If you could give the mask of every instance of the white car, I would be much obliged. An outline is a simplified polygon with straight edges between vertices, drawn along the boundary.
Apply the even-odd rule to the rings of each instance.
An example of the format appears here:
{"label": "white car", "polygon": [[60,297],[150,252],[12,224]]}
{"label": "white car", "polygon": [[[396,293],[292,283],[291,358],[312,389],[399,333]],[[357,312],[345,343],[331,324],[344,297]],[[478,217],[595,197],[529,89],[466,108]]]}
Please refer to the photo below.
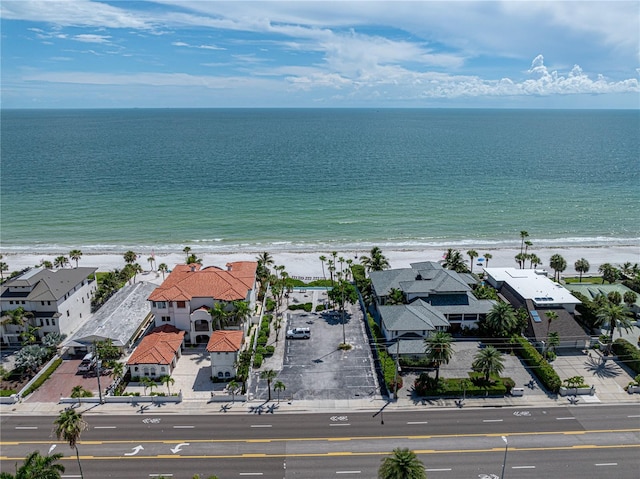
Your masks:
{"label": "white car", "polygon": [[309,328],[305,328],[297,327],[299,328],[294,328],[287,331],[286,336],[287,339],[309,339],[311,335],[310,329]]}

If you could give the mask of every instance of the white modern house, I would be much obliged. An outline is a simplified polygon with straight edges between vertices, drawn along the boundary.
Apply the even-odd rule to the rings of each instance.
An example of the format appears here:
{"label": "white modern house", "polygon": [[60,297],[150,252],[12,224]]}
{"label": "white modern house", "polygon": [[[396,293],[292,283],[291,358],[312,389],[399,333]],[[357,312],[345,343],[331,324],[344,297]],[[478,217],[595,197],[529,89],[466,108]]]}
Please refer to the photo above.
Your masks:
{"label": "white modern house", "polygon": [[502,268],[485,268],[488,283],[492,286],[516,308],[525,308],[529,313],[528,325],[525,335],[537,345],[542,346],[551,332],[558,332],[560,339],[560,348],[568,348],[585,349],[589,343],[589,337],[582,328],[575,320],[574,314],[576,305],[582,303],[570,291],[560,284],[553,281],[547,277],[546,271],[530,269]]}
{"label": "white modern house", "polygon": [[212,377],[220,379],[229,379],[236,377],[236,366],[242,346],[244,335],[242,331],[232,330],[218,330],[212,334],[206,349],[210,353]]}
{"label": "white modern house", "polygon": [[[257,262],[242,261],[228,263],[225,270],[214,266],[202,268],[200,264],[177,265],[161,285],[155,289],[148,299],[151,303],[151,311],[155,318],[156,326],[171,325],[185,332],[186,342],[193,344],[207,344],[216,326],[210,311],[218,303],[222,303],[227,311],[234,309],[231,303],[235,301],[246,301],[251,312],[255,307]],[[248,322],[244,324],[231,325],[226,328],[248,331]]]}
{"label": "white modern house", "polygon": [[91,315],[91,300],[97,288],[95,273],[98,268],[79,267],[54,270],[42,268],[33,268],[18,276],[3,283],[0,289],[0,308],[2,312],[2,343],[6,345],[20,345],[20,334],[25,328],[9,324],[4,313],[22,307],[28,314],[27,321],[29,325],[39,328],[36,333],[40,339],[49,333],[56,332],[69,336],[79,328]]}

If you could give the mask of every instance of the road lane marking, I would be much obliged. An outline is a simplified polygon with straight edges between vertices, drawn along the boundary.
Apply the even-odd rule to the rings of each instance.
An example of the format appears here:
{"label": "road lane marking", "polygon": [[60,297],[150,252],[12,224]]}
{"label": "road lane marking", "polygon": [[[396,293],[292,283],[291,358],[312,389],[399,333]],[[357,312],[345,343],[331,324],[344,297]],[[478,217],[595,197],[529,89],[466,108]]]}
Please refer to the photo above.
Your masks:
{"label": "road lane marking", "polygon": [[526,466],[512,466],[512,469],[534,469],[537,467],[533,465],[528,465]]}
{"label": "road lane marking", "polygon": [[261,476],[264,474],[261,472],[248,472],[244,473],[242,472],[238,474],[241,476]]}
{"label": "road lane marking", "polygon": [[[173,474],[171,473],[151,473],[150,472],[149,477],[173,477]],[[80,477],[79,475],[78,477]]]}
{"label": "road lane marking", "polygon": [[616,466],[619,464],[617,463],[597,463],[599,464],[595,464],[595,466]]}
{"label": "road lane marking", "polygon": [[352,470],[354,471],[336,471],[336,474],[361,474],[361,471],[357,470],[359,471]]}
{"label": "road lane marking", "polygon": [[94,426],[94,429],[116,429],[116,426]]}
{"label": "road lane marking", "polygon": [[15,429],[18,430],[36,430],[39,428],[36,426],[16,426]]}
{"label": "road lane marking", "polygon": [[640,415],[629,415],[626,417],[631,418],[640,418]]}
{"label": "road lane marking", "polygon": [[174,425],[173,428],[178,429],[192,429],[196,426],[190,425]]}
{"label": "road lane marking", "polygon": [[560,417],[556,418],[556,420],[574,420],[577,418],[573,417]]}
{"label": "road lane marking", "polygon": [[270,428],[273,426],[269,424],[267,425],[252,425],[249,427],[254,428]]}
{"label": "road lane marking", "polygon": [[486,419],[484,420],[482,421],[484,422],[503,422],[503,419]]}
{"label": "road lane marking", "polygon": [[328,425],[333,426],[350,426],[350,424],[348,423],[331,423]]}
{"label": "road lane marking", "polygon": [[450,471],[453,469],[449,468],[429,468],[424,470],[427,472],[441,472]]}
{"label": "road lane marking", "polygon": [[428,424],[428,422],[426,421],[412,421],[405,423],[408,425],[413,425]]}

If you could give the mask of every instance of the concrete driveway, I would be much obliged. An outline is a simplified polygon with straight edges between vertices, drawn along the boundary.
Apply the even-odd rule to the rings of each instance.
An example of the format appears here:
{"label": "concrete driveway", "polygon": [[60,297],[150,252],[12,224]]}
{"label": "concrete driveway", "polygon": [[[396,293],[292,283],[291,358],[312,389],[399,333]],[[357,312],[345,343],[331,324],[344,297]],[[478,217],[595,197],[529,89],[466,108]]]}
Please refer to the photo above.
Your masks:
{"label": "concrete driveway", "polygon": [[[277,381],[282,381],[287,389],[280,396],[289,400],[318,400],[361,399],[375,396],[379,391],[374,371],[372,358],[363,322],[363,314],[358,305],[349,306],[345,315],[344,330],[341,315],[289,311],[285,313],[286,326],[282,326],[284,330],[296,327],[307,327],[311,329],[311,338],[307,340],[301,339],[285,339],[282,333],[276,347],[280,349],[268,363],[266,360],[261,370],[268,369],[278,370]],[[290,300],[294,302],[312,302],[314,312],[315,305],[326,301],[326,293],[322,290],[307,290],[292,293]],[[251,392],[254,398],[266,400],[268,396],[266,381],[259,379],[260,371],[256,371],[252,383]],[[343,342],[343,333],[347,343],[353,345],[351,350],[339,350],[338,345]]]}

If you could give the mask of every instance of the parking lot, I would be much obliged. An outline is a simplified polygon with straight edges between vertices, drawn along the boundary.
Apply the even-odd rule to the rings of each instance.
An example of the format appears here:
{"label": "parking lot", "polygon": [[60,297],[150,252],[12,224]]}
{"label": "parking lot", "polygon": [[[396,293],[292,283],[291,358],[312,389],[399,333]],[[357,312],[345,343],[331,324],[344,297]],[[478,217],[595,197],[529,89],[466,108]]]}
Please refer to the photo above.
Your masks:
{"label": "parking lot", "polygon": [[[372,397],[379,392],[374,370],[372,358],[363,322],[363,315],[358,305],[348,305],[344,323],[340,314],[330,311],[326,313],[310,313],[291,311],[285,312],[286,330],[296,327],[308,327],[311,331],[311,339],[288,339],[279,341],[278,347],[283,348],[281,368],[276,380],[284,382],[286,389],[280,396],[288,400],[357,399]],[[266,381],[256,381],[253,393],[257,399],[267,399]],[[313,305],[323,302],[324,291],[313,291]],[[291,295],[298,295],[297,302],[309,302],[309,292],[295,292]],[[341,350],[337,347],[344,340],[353,347],[349,350]]]}

